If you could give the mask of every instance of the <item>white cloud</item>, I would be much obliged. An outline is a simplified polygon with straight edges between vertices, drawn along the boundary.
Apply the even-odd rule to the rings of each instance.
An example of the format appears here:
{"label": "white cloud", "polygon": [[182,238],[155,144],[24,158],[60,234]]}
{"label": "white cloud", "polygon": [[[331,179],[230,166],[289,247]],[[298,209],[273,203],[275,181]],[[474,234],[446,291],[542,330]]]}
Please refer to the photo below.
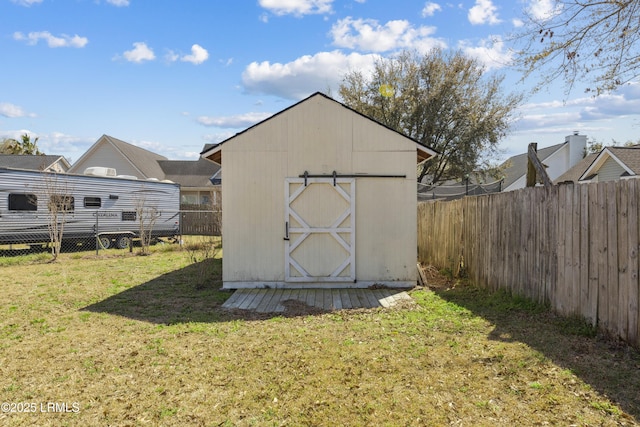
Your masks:
{"label": "white cloud", "polygon": [[195,65],[199,65],[206,61],[209,57],[207,50],[197,44],[193,44],[191,48],[191,54],[182,56],[180,60],[184,62],[189,62]]}
{"label": "white cloud", "polygon": [[537,20],[541,20],[548,19],[556,15],[562,11],[562,4],[554,0],[532,0],[527,10],[532,17]]}
{"label": "white cloud", "polygon": [[197,123],[207,126],[221,128],[233,128],[233,129],[249,127],[271,116],[271,113],[257,112],[251,112],[239,115],[218,117],[214,116],[201,116],[196,119]]}
{"label": "white cloud", "polygon": [[476,0],[475,5],[469,10],[468,15],[468,19],[470,23],[474,25],[485,24],[490,24],[492,25],[500,23],[502,21],[498,18],[497,11],[497,7],[493,4],[491,0]]}
{"label": "white cloud", "polygon": [[187,54],[181,55],[171,50],[165,55],[165,59],[169,62],[177,62],[175,61],[189,62],[195,65],[201,64],[209,58],[209,54],[207,50],[197,44],[193,44],[191,48],[191,54]]}
{"label": "white cloud", "polygon": [[431,37],[435,32],[437,28],[428,26],[414,27],[406,20],[396,20],[390,21],[383,25],[379,24],[377,20],[354,19],[348,17],[337,21],[332,27],[330,32],[335,46],[374,52],[384,52],[399,49],[415,49],[425,52],[435,47],[446,47],[446,43],[442,40]]}
{"label": "white cloud", "polygon": [[168,50],[167,54],[165,55],[165,59],[169,62],[175,62],[179,60],[180,58],[179,54],[178,54],[172,50]]}
{"label": "white cloud", "polygon": [[76,137],[59,132],[52,132],[48,134],[39,134],[26,129],[13,130],[0,131],[0,139],[9,138],[20,140],[22,135],[26,134],[30,136],[32,140],[38,138],[38,147],[43,153],[54,155],[63,155],[72,163],[72,157],[78,158],[95,142],[97,138],[86,138]]}
{"label": "white cloud", "polygon": [[30,6],[34,4],[38,4],[42,2],[44,0],[12,0],[12,2],[21,6],[29,7]]}
{"label": "white cloud", "polygon": [[343,75],[352,70],[360,70],[365,76],[373,71],[375,61],[380,59],[380,55],[372,54],[363,55],[355,52],[347,55],[337,50],[330,52],[321,52],[314,55],[307,55],[288,63],[253,62],[245,70],[242,75],[242,83],[245,90],[250,93],[274,95],[289,99],[298,100],[303,98],[316,91],[323,91],[329,88],[336,89],[340,82]]}
{"label": "white cloud", "polygon": [[147,46],[145,42],[133,42],[134,49],[124,52],[123,55],[126,60],[130,62],[141,63],[145,61],[150,61],[155,59],[155,55],[152,49]]}
{"label": "white cloud", "polygon": [[40,32],[31,32],[26,35],[20,32],[16,32],[13,34],[13,38],[18,41],[25,41],[30,45],[35,45],[41,40],[45,40],[48,46],[52,48],[67,47],[82,48],[88,43],[88,39],[85,37],[81,37],[77,35],[71,36],[64,34],[57,36],[52,35],[49,31],[42,31]]}
{"label": "white cloud", "polygon": [[602,127],[611,120],[639,116],[640,106],[640,84],[631,84],[622,87],[617,92],[596,97],[583,97],[570,100],[566,102],[555,100],[545,102],[524,104],[520,109],[523,113],[522,117],[517,123],[518,130],[538,130],[544,127],[558,127],[572,129],[579,129],[594,128],[594,124]]}
{"label": "white cloud", "polygon": [[512,20],[512,24],[515,28],[519,28],[524,26],[524,22],[521,19],[517,18],[513,18]]}
{"label": "white cloud", "polygon": [[504,42],[500,36],[492,36],[487,39],[482,39],[478,46],[471,46],[465,41],[459,41],[459,47],[463,52],[471,57],[475,58],[479,61],[489,70],[502,68],[510,64],[513,58],[513,52],[507,49]]}
{"label": "white cloud", "polygon": [[259,5],[277,15],[290,15],[301,16],[309,14],[324,14],[332,12],[332,4],[334,0],[259,0]]}
{"label": "white cloud", "polygon": [[105,0],[110,4],[119,7],[126,7],[130,5],[130,1],[128,0]]}
{"label": "white cloud", "polygon": [[422,16],[425,17],[429,17],[434,15],[436,11],[441,11],[442,9],[440,5],[436,3],[431,2],[427,2],[424,7],[422,11]]}
{"label": "white cloud", "polygon": [[9,118],[31,117],[35,117],[35,114],[31,113],[27,113],[23,108],[13,104],[9,103],[0,103],[0,116],[3,116]]}

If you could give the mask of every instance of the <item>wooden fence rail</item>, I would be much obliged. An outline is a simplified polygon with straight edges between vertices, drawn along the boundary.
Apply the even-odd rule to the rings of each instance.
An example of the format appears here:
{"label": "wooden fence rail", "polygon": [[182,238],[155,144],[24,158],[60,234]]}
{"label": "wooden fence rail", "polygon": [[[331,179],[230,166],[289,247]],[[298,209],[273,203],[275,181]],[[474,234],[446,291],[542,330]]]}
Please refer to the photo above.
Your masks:
{"label": "wooden fence rail", "polygon": [[455,275],[462,270],[476,284],[493,290],[504,289],[518,295],[549,304],[562,315],[580,315],[603,330],[640,348],[639,260],[640,228],[639,183],[632,179],[603,183],[553,186],[547,189],[539,187],[510,192],[468,197],[450,202],[423,202],[418,205],[418,249],[420,261],[441,268],[449,268]]}

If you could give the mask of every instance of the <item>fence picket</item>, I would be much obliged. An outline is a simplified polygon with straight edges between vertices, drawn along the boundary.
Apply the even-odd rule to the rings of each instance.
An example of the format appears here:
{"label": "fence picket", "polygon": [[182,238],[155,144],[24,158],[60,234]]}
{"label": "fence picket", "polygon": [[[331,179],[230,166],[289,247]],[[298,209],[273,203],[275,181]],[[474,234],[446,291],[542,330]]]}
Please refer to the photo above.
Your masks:
{"label": "fence picket", "polygon": [[629,292],[629,259],[628,236],[629,232],[628,223],[628,181],[624,180],[619,183],[617,196],[617,252],[618,274],[618,300],[617,323],[618,327],[617,334],[624,337],[628,336],[628,314],[627,310],[623,309],[627,304]]}
{"label": "fence picket", "polygon": [[598,186],[595,184],[584,184],[588,189],[588,207],[589,211],[588,238],[589,243],[588,248],[588,305],[583,305],[584,314],[586,319],[590,322],[592,326],[597,326],[598,314],[599,268],[600,251],[601,221],[601,211],[598,202]]}
{"label": "fence picket", "polygon": [[639,300],[640,296],[639,270],[638,251],[640,239],[640,228],[638,210],[638,202],[639,190],[636,180],[629,180],[628,211],[628,249],[629,265],[628,300],[626,304],[626,310],[628,314],[628,323],[627,340],[630,342],[639,342],[640,324]]}
{"label": "fence picket", "polygon": [[607,204],[607,255],[608,277],[607,287],[608,311],[608,324],[611,332],[617,332],[618,326],[617,304],[618,300],[618,277],[617,236],[617,187],[615,182],[606,182]]}

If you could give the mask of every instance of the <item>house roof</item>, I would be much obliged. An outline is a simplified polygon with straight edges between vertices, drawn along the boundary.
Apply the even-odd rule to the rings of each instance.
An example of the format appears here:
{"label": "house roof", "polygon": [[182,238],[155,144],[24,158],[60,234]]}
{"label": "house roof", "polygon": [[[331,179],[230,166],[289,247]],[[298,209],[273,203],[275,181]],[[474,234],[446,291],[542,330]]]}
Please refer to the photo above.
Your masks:
{"label": "house roof", "polygon": [[210,187],[213,185],[209,179],[220,170],[220,166],[202,158],[195,161],[169,160],[159,160],[158,163],[164,173],[164,178],[177,183],[184,187]]}
{"label": "house roof", "polygon": [[[165,179],[163,169],[159,166],[158,161],[168,159],[165,157],[142,148],[107,135],[103,135],[98,141],[73,164],[81,164],[85,158],[91,156],[92,152],[98,149],[101,144],[109,144],[118,152],[122,155],[124,159],[130,163],[132,167],[139,171],[144,179],[150,178]],[[76,171],[72,169],[75,173],[82,173],[82,171]]]}
{"label": "house roof", "polygon": [[554,182],[554,184],[557,184],[565,182],[578,182],[581,176],[585,171],[592,163],[595,158],[597,157],[598,153],[590,153],[579,162],[563,174],[558,177]]}
{"label": "house roof", "polygon": [[579,179],[582,180],[591,175],[597,172],[607,159],[611,158],[619,164],[626,171],[629,176],[640,175],[640,147],[605,147],[595,158],[584,172],[580,175]]}
{"label": "house roof", "polygon": [[359,115],[404,137],[412,141],[416,144],[417,152],[417,159],[418,163],[440,154],[438,152],[424,145],[418,141],[401,133],[396,130],[381,123],[326,95],[320,92],[316,92],[308,97],[273,115],[266,119],[261,121],[229,138],[207,149],[206,147],[200,154],[203,157],[220,164],[222,160],[221,151],[222,145],[232,140],[238,136],[285,112],[310,99],[319,96],[331,101],[342,107],[347,109]]}
{"label": "house roof", "polygon": [[63,163],[63,169],[66,170],[70,167],[69,163],[63,156],[57,155],[12,155],[4,154],[0,156],[0,167],[7,167],[32,170],[43,170],[58,162]]}
{"label": "house roof", "polygon": [[[504,174],[503,189],[508,187],[526,174],[527,169],[528,155],[526,152],[512,157],[508,159],[502,164]],[[540,149],[536,152],[538,157],[542,162],[563,147],[567,142],[562,143]]]}

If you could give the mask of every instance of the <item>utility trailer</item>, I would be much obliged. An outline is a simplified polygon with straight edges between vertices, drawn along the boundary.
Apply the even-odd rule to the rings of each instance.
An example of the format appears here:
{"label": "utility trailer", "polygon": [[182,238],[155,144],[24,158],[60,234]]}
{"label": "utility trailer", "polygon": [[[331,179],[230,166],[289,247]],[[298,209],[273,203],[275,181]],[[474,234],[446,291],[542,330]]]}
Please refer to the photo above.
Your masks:
{"label": "utility trailer", "polygon": [[53,173],[11,168],[0,168],[0,245],[40,245],[50,242],[49,229],[54,222],[63,225],[62,244],[81,244],[95,247],[96,243],[102,248],[116,247],[123,249],[129,246],[132,239],[139,238],[141,228],[154,240],[164,237],[176,237],[179,233],[180,188],[178,184],[168,181],[142,180],[129,176],[117,176],[113,168],[94,167],[86,170],[84,175],[80,174]]}

